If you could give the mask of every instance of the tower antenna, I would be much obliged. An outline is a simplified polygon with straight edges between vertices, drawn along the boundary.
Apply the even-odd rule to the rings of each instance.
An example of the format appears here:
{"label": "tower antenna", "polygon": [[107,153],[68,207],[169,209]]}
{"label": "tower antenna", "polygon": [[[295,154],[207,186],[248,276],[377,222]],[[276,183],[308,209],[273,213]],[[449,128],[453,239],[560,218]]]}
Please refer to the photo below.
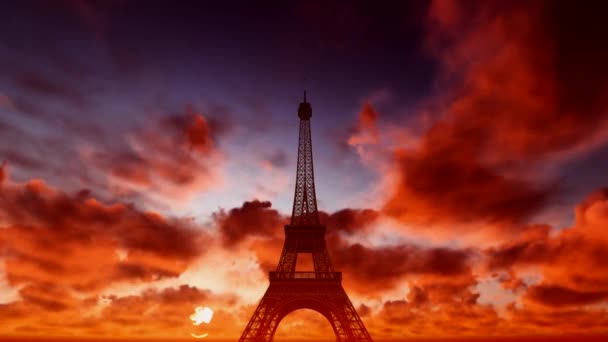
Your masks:
{"label": "tower antenna", "polygon": [[304,81],[304,101],[302,102],[306,103],[307,102],[306,95],[307,83],[307,79],[305,76]]}

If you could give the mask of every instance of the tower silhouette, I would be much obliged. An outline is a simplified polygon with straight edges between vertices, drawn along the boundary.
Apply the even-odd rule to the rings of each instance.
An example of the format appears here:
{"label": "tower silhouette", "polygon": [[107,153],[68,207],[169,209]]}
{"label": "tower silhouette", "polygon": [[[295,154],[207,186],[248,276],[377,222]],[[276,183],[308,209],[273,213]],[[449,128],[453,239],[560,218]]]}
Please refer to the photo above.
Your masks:
{"label": "tower silhouette", "polygon": [[[276,330],[281,320],[292,311],[305,308],[319,312],[328,319],[339,342],[355,342],[372,341],[370,336],[341,284],[342,274],[333,269],[326,245],[325,237],[326,227],[320,224],[317,207],[314,177],[310,121],[313,111],[304,91],[304,101],[299,105],[298,114],[300,119],[297,170],[293,209],[290,224],[285,226],[285,241],[276,271],[269,272],[270,284],[240,338],[239,342],[251,342],[272,341]],[[299,253],[311,253],[315,271],[309,272],[296,272],[297,257]]]}

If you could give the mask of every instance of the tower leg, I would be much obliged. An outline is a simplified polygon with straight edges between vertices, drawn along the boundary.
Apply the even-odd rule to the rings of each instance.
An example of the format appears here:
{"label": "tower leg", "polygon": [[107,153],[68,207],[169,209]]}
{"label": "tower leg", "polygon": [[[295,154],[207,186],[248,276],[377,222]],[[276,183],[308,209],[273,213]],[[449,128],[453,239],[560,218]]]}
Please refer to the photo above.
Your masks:
{"label": "tower leg", "polygon": [[372,340],[346,293],[340,285],[324,289],[320,293],[318,288],[310,288],[310,292],[297,286],[289,287],[270,287],[264,295],[238,342],[273,342],[274,335],[281,320],[288,314],[293,311],[304,308],[311,309],[320,313],[328,319],[335,333],[336,341],[341,342],[371,342]]}
{"label": "tower leg", "polygon": [[371,342],[372,340],[369,334],[352,303],[345,292],[341,287],[341,295],[336,297],[334,301],[336,315],[338,316],[338,321],[340,321],[342,330],[345,333],[336,335],[338,341],[361,342]]}
{"label": "tower leg", "polygon": [[269,288],[262,298],[239,340],[241,342],[253,342],[272,341],[272,335],[267,333],[270,322],[271,314],[274,305],[270,304],[274,301],[268,297],[273,297],[269,294],[270,290]]}

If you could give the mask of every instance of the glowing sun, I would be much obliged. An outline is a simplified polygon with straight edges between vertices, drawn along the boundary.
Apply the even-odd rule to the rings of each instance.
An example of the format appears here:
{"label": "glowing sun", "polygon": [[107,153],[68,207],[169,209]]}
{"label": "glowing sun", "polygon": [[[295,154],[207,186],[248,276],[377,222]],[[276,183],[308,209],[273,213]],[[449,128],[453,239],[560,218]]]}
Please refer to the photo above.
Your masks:
{"label": "glowing sun", "polygon": [[[191,314],[189,318],[193,321],[193,325],[197,326],[203,323],[209,324],[213,316],[213,310],[208,307],[201,307],[199,306],[195,308],[195,312]],[[208,336],[208,333],[198,334],[191,333],[191,336],[195,338],[204,338]]]}

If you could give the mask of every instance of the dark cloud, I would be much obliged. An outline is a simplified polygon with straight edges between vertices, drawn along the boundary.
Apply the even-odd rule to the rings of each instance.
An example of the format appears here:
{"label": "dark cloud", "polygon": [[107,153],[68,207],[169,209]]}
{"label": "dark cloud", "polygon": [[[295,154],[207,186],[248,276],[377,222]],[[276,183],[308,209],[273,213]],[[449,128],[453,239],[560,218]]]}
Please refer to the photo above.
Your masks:
{"label": "dark cloud", "polygon": [[422,288],[418,286],[413,286],[415,287],[411,288],[407,298],[408,303],[414,306],[420,306],[426,304],[429,300],[428,295]]}
{"label": "dark cloud", "polygon": [[44,163],[40,160],[32,158],[31,157],[12,150],[5,149],[1,149],[0,152],[6,160],[4,161],[10,161],[11,165],[14,165],[25,169],[34,170],[39,169],[44,166]]}
{"label": "dark cloud", "polygon": [[[283,238],[283,226],[289,222],[289,216],[278,212],[277,210],[271,209],[272,205],[269,201],[256,200],[246,201],[240,208],[233,208],[227,211],[223,209],[213,214],[213,219],[219,228],[226,245],[232,245],[252,237],[271,238]],[[352,235],[366,231],[379,217],[379,213],[372,209],[365,209],[345,208],[330,214],[323,212],[319,213],[321,223],[327,226],[329,239],[343,233]]]}
{"label": "dark cloud", "polygon": [[284,168],[287,166],[289,158],[288,157],[287,153],[283,150],[278,149],[273,152],[269,154],[264,157],[264,162],[274,168]]}
{"label": "dark cloud", "polygon": [[268,238],[278,233],[282,226],[287,223],[286,217],[280,214],[277,210],[271,209],[271,203],[267,201],[254,200],[246,202],[239,208],[235,208],[231,209],[227,212],[223,210],[213,214],[213,219],[218,226],[225,246],[231,247],[244,240],[249,238],[256,237]]}
{"label": "dark cloud", "polygon": [[321,222],[328,227],[328,231],[333,233],[338,232],[343,232],[349,234],[355,234],[358,232],[362,232],[369,228],[380,216],[379,212],[373,209],[367,209],[345,208],[330,214],[323,212],[319,213]]}
{"label": "dark cloud", "polygon": [[602,11],[606,7],[600,3],[591,3],[584,6],[577,6],[567,1],[548,2],[549,28],[555,49],[555,66],[560,110],[564,118],[563,123],[575,121],[576,133],[571,136],[574,140],[583,139],[594,131],[600,129],[596,124],[605,120],[608,101],[606,95],[608,91],[608,67],[604,61],[608,58],[608,43],[603,39],[608,33],[608,29],[603,23]]}
{"label": "dark cloud", "polygon": [[[210,291],[187,285],[181,285],[176,288],[168,288],[160,290],[152,289],[145,290],[141,295],[124,297],[108,296],[112,303],[112,307],[108,310],[110,314],[114,309],[118,313],[123,310],[127,311],[131,311],[133,305],[140,307],[145,306],[149,307],[155,304],[162,304],[170,306],[175,305],[174,307],[191,306],[197,303],[201,303],[209,299],[213,295]],[[115,316],[111,314],[108,316]]]}
{"label": "dark cloud", "polygon": [[544,225],[529,226],[526,232],[523,236],[503,244],[496,248],[491,248],[487,250],[488,264],[491,269],[508,268],[512,265],[517,263],[524,264],[532,264],[549,260],[554,253],[548,245],[546,240],[552,227]]}
{"label": "dark cloud", "polygon": [[526,294],[526,298],[546,305],[559,307],[572,305],[577,306],[595,303],[608,298],[608,291],[588,292],[584,292],[556,285],[537,285],[529,288]]}
{"label": "dark cloud", "polygon": [[[231,248],[241,243],[248,243],[255,252],[261,268],[265,271],[275,270],[283,246],[284,240],[283,226],[289,222],[289,216],[281,213],[271,208],[271,203],[267,201],[254,200],[245,202],[241,207],[215,212],[212,217],[219,230],[224,246]],[[369,227],[378,217],[378,213],[370,209],[355,209],[347,208],[331,214],[319,212],[321,223],[326,225],[328,233],[327,237],[330,253],[337,243],[342,245],[343,241],[341,234],[355,235],[366,231]]]}
{"label": "dark cloud", "polygon": [[68,290],[56,284],[48,283],[43,284],[31,284],[27,285],[22,289],[20,291],[20,295],[27,303],[39,308],[44,312],[52,311],[50,312],[63,311],[75,307],[80,303],[70,294]]}
{"label": "dark cloud", "polygon": [[380,314],[383,320],[390,325],[397,325],[402,326],[407,324],[411,322],[411,320],[416,319],[416,315],[409,312],[408,307],[408,302],[404,300],[389,300],[383,304],[382,310]]}
{"label": "dark cloud", "polygon": [[[380,216],[375,210],[346,208],[331,214],[320,212],[321,222],[327,226],[327,245],[335,268],[347,274],[352,287],[363,293],[369,293],[389,289],[408,276],[417,277],[465,277],[469,275],[473,255],[473,251],[444,248],[431,248],[408,244],[386,247],[370,247],[357,243],[348,243],[343,235],[363,235]],[[262,268],[266,271],[273,270],[276,266],[284,242],[283,227],[288,221],[288,217],[271,208],[271,203],[256,200],[244,203],[241,208],[234,208],[228,211],[222,210],[212,215],[218,227],[225,246],[230,247],[243,242],[249,242],[255,252]]]}
{"label": "dark cloud", "polygon": [[70,102],[71,104],[80,106],[84,104],[86,98],[78,89],[72,85],[68,85],[64,84],[60,81],[51,79],[50,77],[39,72],[29,71],[18,75],[15,79],[15,84],[19,86],[23,90],[31,94],[40,95],[46,97],[46,99],[62,99]]}
{"label": "dark cloud", "polygon": [[371,313],[371,308],[368,306],[362,303],[357,309],[357,313],[358,313],[360,317],[365,317],[370,315]]}
{"label": "dark cloud", "polygon": [[456,278],[469,276],[471,271],[470,267],[472,252],[464,250],[441,248],[429,248],[413,245],[400,245],[392,247],[367,247],[357,243],[353,244],[342,243],[337,245],[335,239],[329,243],[331,247],[329,251],[336,268],[344,272],[353,280],[352,285],[364,293],[393,288],[400,281],[408,277],[414,278],[419,277],[452,277]]}

